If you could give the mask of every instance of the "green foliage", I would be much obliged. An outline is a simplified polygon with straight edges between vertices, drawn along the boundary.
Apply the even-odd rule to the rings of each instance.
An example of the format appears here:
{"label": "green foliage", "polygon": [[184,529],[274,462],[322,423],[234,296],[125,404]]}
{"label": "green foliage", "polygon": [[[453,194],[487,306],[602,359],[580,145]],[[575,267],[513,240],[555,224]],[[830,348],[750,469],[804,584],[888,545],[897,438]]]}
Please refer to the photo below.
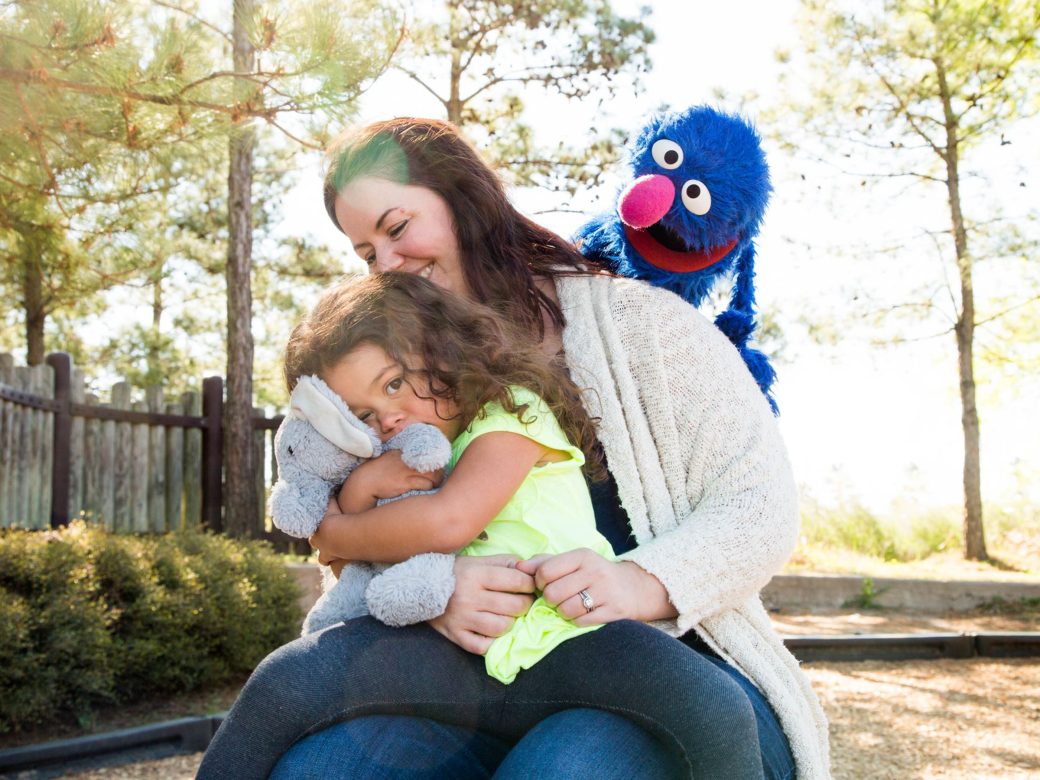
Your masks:
{"label": "green foliage", "polygon": [[801,532],[803,545],[846,550],[888,561],[911,561],[924,559],[933,554],[960,545],[960,521],[953,511],[934,510],[920,513],[912,518],[879,517],[856,500],[847,500],[835,507],[824,506],[809,498],[802,498]]}
{"label": "green foliage", "polygon": [[615,161],[623,131],[609,131],[578,146],[538,144],[531,127],[523,122],[524,105],[514,87],[539,86],[570,99],[609,99],[619,89],[638,89],[638,75],[649,70],[648,48],[655,36],[646,21],[650,9],[643,7],[636,18],[617,15],[609,0],[452,0],[440,3],[434,21],[428,4],[414,3],[416,16],[409,40],[394,65],[435,96],[444,106],[446,118],[460,126],[515,185],[534,185],[571,192],[598,184],[605,169]]}
{"label": "green foliage", "polygon": [[89,720],[92,709],[103,703],[131,702],[146,697],[187,691],[251,671],[263,657],[295,636],[299,624],[298,589],[289,571],[266,545],[199,533],[146,537],[114,535],[78,522],[58,532],[5,531],[0,538],[0,731],[17,730],[65,716]]}
{"label": "green foliage", "polygon": [[880,609],[884,608],[878,602],[878,597],[890,588],[882,588],[875,591],[873,580],[868,577],[863,580],[860,592],[857,596],[843,603],[842,606],[846,608],[871,609]]}
{"label": "green foliage", "polygon": [[[225,373],[224,271],[228,249],[228,135],[235,129],[259,123],[253,191],[254,237],[262,248],[253,271],[265,289],[254,300],[261,331],[277,322],[269,339],[283,343],[288,331],[281,313],[295,286],[315,287],[342,272],[341,263],[324,249],[271,237],[273,217],[293,182],[293,157],[303,146],[318,147],[353,116],[358,96],[384,69],[402,34],[394,9],[377,0],[260,0],[247,26],[256,54],[256,67],[236,75],[230,56],[231,6],[213,10],[194,0],[160,3],[131,0],[15,0],[0,16],[0,311],[22,311],[21,339],[5,316],[0,337],[9,349],[30,340],[38,360],[47,349],[66,348],[88,369],[98,365],[143,385],[165,375],[167,391],[177,392],[180,377],[196,382],[200,373]],[[114,329],[106,322],[110,343],[95,347],[82,342],[79,334],[109,307],[151,307],[153,324]],[[260,387],[262,396],[278,396],[277,390]]]}

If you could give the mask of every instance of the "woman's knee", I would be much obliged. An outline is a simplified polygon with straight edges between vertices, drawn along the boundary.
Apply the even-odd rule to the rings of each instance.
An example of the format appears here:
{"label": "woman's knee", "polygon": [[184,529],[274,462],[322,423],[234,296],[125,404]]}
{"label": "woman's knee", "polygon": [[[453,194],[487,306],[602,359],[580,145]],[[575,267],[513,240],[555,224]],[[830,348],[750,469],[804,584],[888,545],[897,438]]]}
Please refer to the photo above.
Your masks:
{"label": "woman's knee", "polygon": [[338,724],[298,742],[284,755],[269,780],[347,780],[381,778],[397,780],[435,780],[442,777],[451,777],[457,780],[488,780],[508,750],[508,746],[492,737],[423,718],[385,715],[371,715]]}
{"label": "woman's knee", "polygon": [[679,755],[631,720],[613,713],[594,709],[571,709],[550,716],[532,728],[507,756],[494,776],[495,780],[510,780],[535,777],[545,780],[595,777],[599,780],[665,780],[681,776],[682,763]]}

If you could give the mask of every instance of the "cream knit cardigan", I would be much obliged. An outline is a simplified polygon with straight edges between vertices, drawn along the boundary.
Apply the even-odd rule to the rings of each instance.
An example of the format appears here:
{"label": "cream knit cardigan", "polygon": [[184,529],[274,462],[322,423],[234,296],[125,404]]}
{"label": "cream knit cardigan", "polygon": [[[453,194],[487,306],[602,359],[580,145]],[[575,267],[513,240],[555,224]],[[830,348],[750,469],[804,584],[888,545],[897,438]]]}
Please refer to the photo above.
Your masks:
{"label": "cream knit cardigan", "polygon": [[558,277],[556,290],[567,322],[562,335],[567,364],[578,387],[587,388],[585,406],[599,421],[598,434],[638,546],[620,558],[632,560],[661,581],[680,616],[651,624],[676,637],[691,629],[754,682],[770,702],[789,741],[800,780],[830,779],[827,720],[808,680],[772,628],[758,593],[789,557],[797,540],[798,496],[785,448],[764,397],[729,340],[694,308],[673,293],[638,281],[600,276]]}

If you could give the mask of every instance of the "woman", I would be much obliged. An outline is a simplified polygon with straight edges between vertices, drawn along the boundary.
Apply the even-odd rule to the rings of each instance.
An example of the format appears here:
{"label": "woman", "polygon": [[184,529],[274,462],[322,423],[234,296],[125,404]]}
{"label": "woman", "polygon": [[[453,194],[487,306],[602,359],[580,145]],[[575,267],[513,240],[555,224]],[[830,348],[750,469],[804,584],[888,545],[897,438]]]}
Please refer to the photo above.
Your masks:
{"label": "woman", "polygon": [[[734,349],[714,327],[674,295],[641,283],[588,272],[580,255],[562,239],[518,214],[506,198],[500,181],[450,124],[428,120],[396,119],[346,134],[331,145],[324,194],[329,215],[373,271],[408,271],[495,307],[540,339],[545,350],[560,357],[589,400],[611,477],[597,498],[597,524],[619,555],[617,563],[585,550],[518,564],[507,559],[457,558],[456,590],[444,615],[429,623],[437,632],[468,652],[480,654],[531,604],[533,589],[548,590],[562,611],[582,604],[578,592],[585,590],[596,605],[580,621],[647,620],[729,675],[731,683],[721,697],[744,697],[754,709],[759,743],[746,746],[760,754],[765,778],[829,778],[826,721],[806,678],[774,632],[756,594],[790,555],[797,532],[797,497],[784,449],[767,404]],[[676,759],[663,744],[617,713],[579,707],[551,716],[511,745],[471,729],[400,715],[358,717],[303,739],[281,760],[272,778],[357,778],[675,777]],[[263,691],[293,688],[293,673],[314,664],[322,649],[293,642],[259,667],[211,746],[248,733],[248,712],[262,707]],[[331,670],[337,659],[320,659]]]}

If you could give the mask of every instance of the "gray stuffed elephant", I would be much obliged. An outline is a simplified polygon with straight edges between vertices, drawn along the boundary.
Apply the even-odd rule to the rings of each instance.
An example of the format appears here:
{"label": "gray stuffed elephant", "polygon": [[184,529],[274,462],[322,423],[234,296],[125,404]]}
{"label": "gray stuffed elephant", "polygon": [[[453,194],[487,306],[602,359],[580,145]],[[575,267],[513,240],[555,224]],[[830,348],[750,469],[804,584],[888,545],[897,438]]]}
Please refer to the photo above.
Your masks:
{"label": "gray stuffed elephant", "polygon": [[[279,477],[268,499],[274,524],[290,536],[309,538],[317,529],[325,513],[331,493],[359,464],[388,450],[401,450],[403,463],[416,470],[428,473],[445,467],[451,456],[451,444],[436,427],[425,424],[412,424],[383,445],[372,428],[356,418],[344,401],[316,376],[300,377],[290,399],[290,407],[274,438]],[[402,626],[421,622],[442,614],[455,588],[453,555],[426,553],[395,565],[355,562],[345,565],[338,582],[327,567],[323,567],[322,595],[306,617],[303,627],[304,635],[368,613],[390,626]],[[420,494],[418,490],[398,498]]]}

